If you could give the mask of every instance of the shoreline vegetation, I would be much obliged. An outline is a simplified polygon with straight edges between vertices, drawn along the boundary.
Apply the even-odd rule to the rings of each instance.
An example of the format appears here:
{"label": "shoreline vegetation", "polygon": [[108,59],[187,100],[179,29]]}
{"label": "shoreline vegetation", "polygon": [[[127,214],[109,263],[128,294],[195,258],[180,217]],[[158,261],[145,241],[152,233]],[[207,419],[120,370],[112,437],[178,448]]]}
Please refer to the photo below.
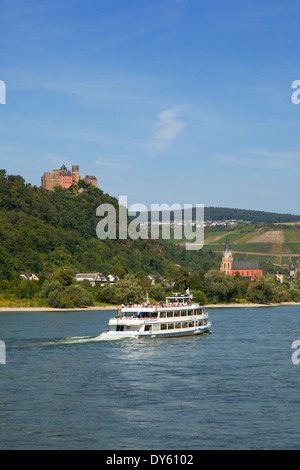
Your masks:
{"label": "shoreline vegetation", "polygon": [[[0,307],[0,312],[35,312],[64,312],[87,311],[116,311],[122,306],[110,305],[104,306],[93,306],[81,308],[54,308],[41,306],[41,307],[36,306],[34,307]],[[219,304],[208,304],[204,305],[204,309],[217,308],[246,308],[251,307],[255,308],[266,307],[291,306],[300,306],[300,302],[284,302],[280,303],[261,304],[253,303],[241,303]]]}
{"label": "shoreline vegetation", "polygon": [[[0,170],[0,234],[1,238],[0,255],[0,311],[48,311],[101,310],[116,310],[121,304],[140,304],[147,298],[151,303],[159,303],[171,294],[189,292],[193,295],[194,301],[209,308],[294,304],[300,301],[300,272],[284,270],[281,278],[277,277],[278,266],[268,262],[263,263],[263,277],[252,281],[244,279],[238,272],[235,276],[229,276],[220,271],[221,255],[209,249],[188,250],[179,245],[170,232],[170,240],[135,239],[101,240],[96,236],[96,228],[99,222],[96,208],[104,204],[109,204],[118,212],[118,200],[96,188],[89,186],[67,189],[60,188],[50,191],[27,184],[20,175],[6,175],[6,170]],[[245,230],[241,226],[238,233],[231,232],[231,241],[262,235],[261,226],[251,226],[247,224]],[[300,243],[300,230],[285,233],[289,241]],[[78,279],[75,274],[98,274],[105,277],[92,283],[89,276]],[[211,231],[211,239],[215,240],[216,235],[227,237],[228,226],[222,231]],[[222,209],[217,209],[216,218],[222,218]],[[284,222],[278,213],[273,221]],[[243,217],[251,213],[243,212]],[[298,244],[293,253],[298,252]]]}

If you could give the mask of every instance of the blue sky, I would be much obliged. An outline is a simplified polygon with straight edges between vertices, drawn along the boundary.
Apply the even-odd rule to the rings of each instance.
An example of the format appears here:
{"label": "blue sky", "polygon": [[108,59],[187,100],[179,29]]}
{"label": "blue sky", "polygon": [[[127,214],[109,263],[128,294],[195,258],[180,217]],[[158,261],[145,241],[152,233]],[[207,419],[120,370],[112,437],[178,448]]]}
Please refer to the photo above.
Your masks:
{"label": "blue sky", "polygon": [[300,79],[300,4],[298,0],[106,0],[1,0],[0,59],[0,79],[6,83],[6,105],[0,105],[0,166],[10,174],[21,174],[28,183],[39,185],[42,172],[79,163],[81,176],[96,174],[101,189],[114,196],[127,195],[129,204],[144,203],[149,209],[152,203],[203,204],[207,206],[231,207],[300,214],[300,106],[292,103],[292,81]]}

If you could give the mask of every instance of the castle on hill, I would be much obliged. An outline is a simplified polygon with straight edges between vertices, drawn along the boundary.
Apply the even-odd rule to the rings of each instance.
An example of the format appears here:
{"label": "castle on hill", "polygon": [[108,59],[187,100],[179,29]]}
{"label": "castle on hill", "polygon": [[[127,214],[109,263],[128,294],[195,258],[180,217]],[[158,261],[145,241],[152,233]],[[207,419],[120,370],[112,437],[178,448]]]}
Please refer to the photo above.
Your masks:
{"label": "castle on hill", "polygon": [[[57,170],[56,169],[52,170],[52,174],[49,172],[44,172],[41,178],[42,188],[49,190],[54,190],[55,186],[60,186],[64,188],[68,188],[72,185],[78,184],[80,179],[82,179],[79,175],[79,165],[72,165],[72,170],[68,170],[64,164],[63,164],[61,168]],[[95,187],[98,187],[97,182],[97,177],[93,176],[86,175],[83,179],[87,184],[89,184]]]}
{"label": "castle on hill", "polygon": [[226,237],[226,242],[224,250],[221,264],[220,271],[228,275],[234,276],[238,272],[245,280],[252,281],[259,278],[263,276],[263,271],[261,266],[259,260],[238,260],[234,261],[228,237]]}

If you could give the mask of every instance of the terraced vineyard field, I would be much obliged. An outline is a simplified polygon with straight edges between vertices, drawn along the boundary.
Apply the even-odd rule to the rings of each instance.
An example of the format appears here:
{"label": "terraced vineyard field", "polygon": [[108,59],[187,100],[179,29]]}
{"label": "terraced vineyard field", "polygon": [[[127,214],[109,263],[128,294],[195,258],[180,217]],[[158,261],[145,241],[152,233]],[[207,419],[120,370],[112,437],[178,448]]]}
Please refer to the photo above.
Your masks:
{"label": "terraced vineyard field", "polygon": [[235,259],[258,259],[261,261],[269,261],[276,265],[287,267],[291,261],[295,264],[300,254],[300,227],[298,224],[281,227],[277,224],[269,224],[264,227],[260,227],[249,225],[232,230],[228,232],[214,231],[209,228],[205,230],[205,236],[204,249],[209,249],[215,252],[222,253],[224,248],[227,236],[228,236],[233,254]]}

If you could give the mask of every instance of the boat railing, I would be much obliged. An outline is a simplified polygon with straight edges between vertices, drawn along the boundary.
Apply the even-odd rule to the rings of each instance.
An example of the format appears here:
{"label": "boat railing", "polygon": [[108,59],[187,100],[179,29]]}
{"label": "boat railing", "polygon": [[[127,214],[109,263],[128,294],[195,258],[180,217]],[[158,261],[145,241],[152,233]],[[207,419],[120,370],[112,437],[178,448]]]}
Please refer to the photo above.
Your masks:
{"label": "boat railing", "polygon": [[172,302],[170,303],[162,302],[160,303],[154,303],[156,304],[151,303],[131,304],[124,304],[122,305],[122,309],[124,308],[128,309],[145,308],[164,308],[188,306],[192,306],[197,305],[197,304],[190,302]]}

